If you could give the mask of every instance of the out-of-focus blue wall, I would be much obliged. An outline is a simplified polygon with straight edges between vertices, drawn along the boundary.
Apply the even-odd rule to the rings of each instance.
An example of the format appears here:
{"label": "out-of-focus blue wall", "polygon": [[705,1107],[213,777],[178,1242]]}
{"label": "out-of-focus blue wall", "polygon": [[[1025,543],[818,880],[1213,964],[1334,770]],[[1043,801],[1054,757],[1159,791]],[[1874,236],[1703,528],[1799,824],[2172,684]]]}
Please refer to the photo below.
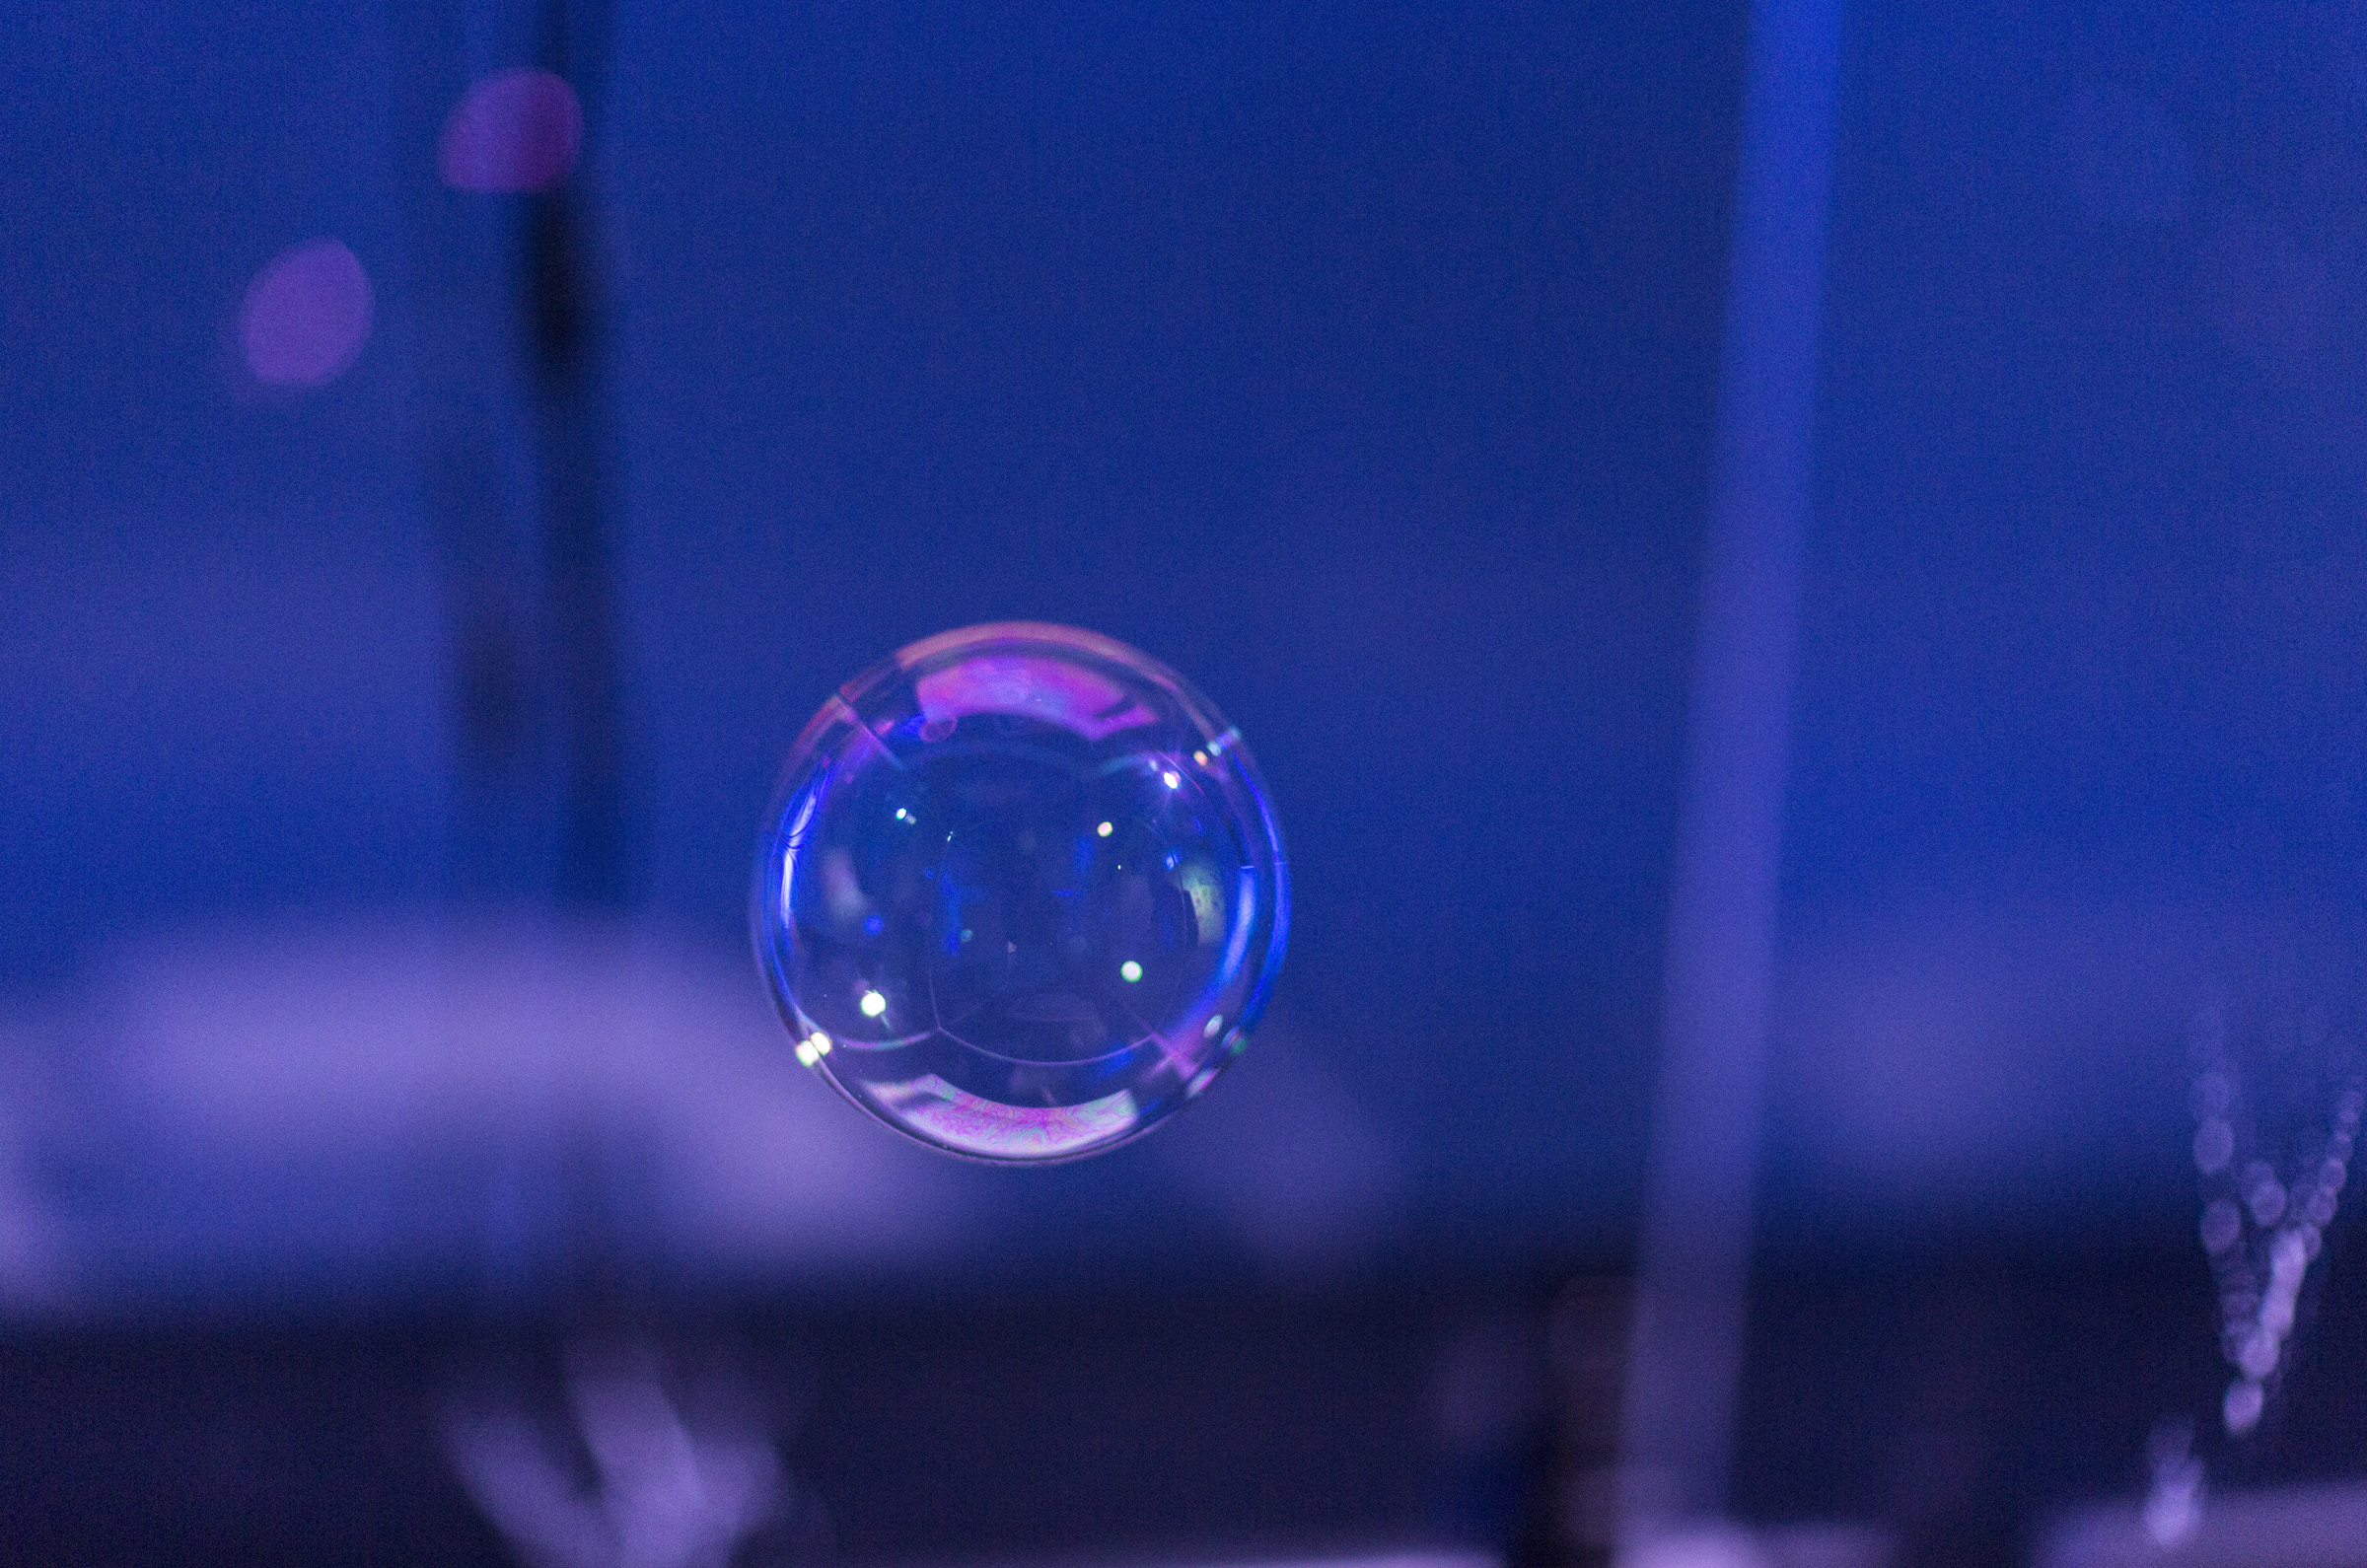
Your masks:
{"label": "out-of-focus blue wall", "polygon": [[[633,922],[700,976],[731,974],[754,823],[785,747],[831,686],[911,637],[990,617],[1073,620],[1132,641],[1188,673],[1251,736],[1280,802],[1301,905],[1271,1037],[1210,1105],[1138,1152],[1037,1178],[929,1174],[1048,1228],[1122,1232],[1184,1189],[1256,1231],[1275,1150],[1306,1144],[1299,1167],[1375,1245],[1590,1247],[1626,1229],[1639,1177],[1722,303],[1744,8],[949,4],[617,8],[588,110],[611,392]],[[2367,38],[2299,7],[1853,8],[1845,50],[1808,589],[1799,664],[1769,1177],[1772,1224],[1818,1234],[2175,1219],[2185,1201],[2182,1029],[2210,987],[2350,1007],[2362,854],[2361,295]],[[26,1070],[27,1190],[89,1192],[122,1239],[176,1176],[131,1174],[226,1038],[356,1051],[285,1022],[387,993],[353,976],[419,951],[543,952],[518,933],[549,886],[548,786],[532,757],[508,784],[472,782],[464,716],[466,579],[534,558],[525,373],[500,320],[518,292],[514,208],[437,185],[427,50],[455,84],[531,55],[530,15],[386,11],[20,9],[0,28],[0,1019]],[[375,295],[362,355],[324,388],[273,392],[239,372],[240,299],[271,255],[316,235],[350,247]],[[122,1023],[191,970],[262,974],[274,950],[312,989],[251,1031],[226,990],[171,1027]],[[453,535],[437,442],[481,426],[509,542]],[[333,1076],[243,1132],[265,1146],[340,1103]],[[553,936],[544,998],[609,961]],[[388,1233],[323,1213],[321,1256]],[[397,1117],[383,1161],[435,1144]],[[1232,1246],[1178,1220],[1174,1247]]]}
{"label": "out-of-focus blue wall", "polygon": [[[953,624],[1012,616],[1076,621],[1131,640],[1188,672],[1251,735],[1282,805],[1301,910],[1269,1074],[1312,1070],[1246,1138],[1258,1147],[1340,1105],[1396,1209],[1594,1239],[1619,1225],[1637,1167],[1719,310],[1741,22],[1737,8],[994,6],[620,8],[590,114],[619,436],[617,536],[637,920],[728,952],[739,938],[753,829],[785,747],[831,686],[904,641]],[[20,14],[2,24],[11,217],[0,257],[10,308],[0,516],[8,555],[0,962],[18,993],[83,995],[141,944],[474,908],[464,861],[488,854],[455,722],[455,612],[427,445],[455,386],[517,390],[500,333],[454,331],[420,214],[457,202],[493,262],[487,297],[507,299],[500,200],[433,189],[433,126],[406,118],[405,50],[458,39],[467,71],[508,63],[532,29],[481,20],[423,40],[416,7],[333,17],[269,6],[135,24],[129,13]],[[350,246],[375,289],[374,335],[350,371],[318,391],[268,393],[239,381],[234,332],[246,280],[280,248],[319,233]],[[1027,1198],[1115,1227],[1144,1177],[1121,1160],[1040,1179]],[[454,343],[503,368],[455,378]]]}

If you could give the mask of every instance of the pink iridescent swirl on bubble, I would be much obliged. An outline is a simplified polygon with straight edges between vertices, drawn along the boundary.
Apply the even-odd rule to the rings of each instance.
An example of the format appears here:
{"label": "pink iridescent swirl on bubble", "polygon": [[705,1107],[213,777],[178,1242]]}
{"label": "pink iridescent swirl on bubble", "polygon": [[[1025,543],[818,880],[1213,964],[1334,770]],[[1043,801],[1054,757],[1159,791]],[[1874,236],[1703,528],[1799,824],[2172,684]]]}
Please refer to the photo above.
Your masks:
{"label": "pink iridescent swirl on bubble", "polygon": [[1096,741],[1118,731],[1154,723],[1154,715],[1114,681],[1064,662],[1029,655],[985,656],[927,672],[914,682],[926,728],[938,728],[970,714],[1002,714],[1040,718]]}

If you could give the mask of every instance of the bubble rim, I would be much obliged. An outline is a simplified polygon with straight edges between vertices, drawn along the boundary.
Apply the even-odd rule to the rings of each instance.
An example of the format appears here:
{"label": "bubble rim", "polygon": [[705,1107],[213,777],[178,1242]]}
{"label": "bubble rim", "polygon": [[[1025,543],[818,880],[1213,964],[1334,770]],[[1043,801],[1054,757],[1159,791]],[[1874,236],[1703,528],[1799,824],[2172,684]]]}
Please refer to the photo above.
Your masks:
{"label": "bubble rim", "polygon": [[842,1081],[826,1055],[813,1071],[870,1120],[914,1143],[959,1160],[984,1166],[1029,1168],[1064,1165],[1109,1152],[1155,1131],[1207,1090],[1242,1054],[1267,1007],[1285,956],[1291,920],[1288,856],[1269,791],[1244,737],[1202,693],[1169,665],[1122,641],[1082,628],[1042,621],[996,621],[956,628],[908,643],[840,684],[802,728],[788,751],[759,826],[750,888],[750,934],[760,980],[784,1026],[796,1036],[806,1022],[797,1015],[767,930],[767,897],[778,875],[788,812],[816,772],[838,754],[824,743],[835,726],[866,729],[858,702],[885,681],[916,679],[926,669],[990,651],[1049,651],[1107,662],[1165,688],[1206,742],[1232,736],[1223,756],[1234,777],[1215,780],[1247,828],[1250,854],[1271,886],[1272,911],[1261,962],[1224,1038],[1233,1042],[1185,1087],[1183,1102],[1162,1116],[1137,1120],[1110,1138],[1052,1155],[998,1155],[953,1146],[890,1117]]}

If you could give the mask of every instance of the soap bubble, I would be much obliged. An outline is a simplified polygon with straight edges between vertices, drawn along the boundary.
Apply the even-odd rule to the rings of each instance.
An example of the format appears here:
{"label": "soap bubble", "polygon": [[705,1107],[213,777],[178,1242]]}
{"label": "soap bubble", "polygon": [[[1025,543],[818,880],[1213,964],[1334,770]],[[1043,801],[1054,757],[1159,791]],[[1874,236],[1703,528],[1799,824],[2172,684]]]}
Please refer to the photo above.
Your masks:
{"label": "soap bubble", "polygon": [[757,854],[753,919],[758,958],[802,1061],[869,1112],[924,1144],[984,1161],[1039,1164],[1096,1153],[1147,1130],[1200,1093],[1241,1048],[1264,1006],[1283,953],[1288,917],[1287,868],[1267,795],[1239,734],[1176,675],[1126,645],[1067,627],[1008,622],[954,631],[914,644],[843,687],[813,719],[791,751]]}

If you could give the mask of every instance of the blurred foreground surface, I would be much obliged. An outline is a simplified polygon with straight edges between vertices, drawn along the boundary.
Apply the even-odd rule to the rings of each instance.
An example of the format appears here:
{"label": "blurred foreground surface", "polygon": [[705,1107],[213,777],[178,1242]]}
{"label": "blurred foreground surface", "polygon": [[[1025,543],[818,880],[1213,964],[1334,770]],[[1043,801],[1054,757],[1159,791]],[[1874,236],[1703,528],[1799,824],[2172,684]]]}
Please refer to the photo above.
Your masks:
{"label": "blurred foreground surface", "polygon": [[[728,1473],[767,1477],[733,1561],[772,1563],[1255,1562],[1371,1550],[1570,1560],[1544,1514],[1585,1525],[1587,1498],[1554,1495],[1550,1362],[1572,1354],[1541,1279],[1386,1275],[1311,1292],[1233,1277],[1150,1293],[1125,1287],[689,1301],[641,1310],[633,1336],[586,1334],[581,1312],[406,1315],[20,1329],[0,1340],[0,1521],[15,1560],[67,1564],[513,1561],[484,1505],[487,1470],[518,1455],[484,1435],[513,1420],[576,1505],[605,1494],[615,1520],[674,1520],[644,1539],[694,1539]],[[1937,1257],[1905,1252],[1874,1266],[1774,1260],[1756,1296],[1737,1508],[1764,1554],[1694,1561],[1812,1563],[2127,1562],[2142,1529],[2082,1513],[2091,1498],[2142,1491],[2148,1423],[2196,1391],[2213,1359],[2209,1276],[2179,1247]],[[2247,1487],[2315,1500],[2280,1536],[2288,1564],[2355,1562],[2340,1478],[2367,1432],[2367,1288],[2336,1272],[2304,1380],[2212,1503],[2243,1521]],[[700,1483],[665,1492],[668,1461]],[[2197,1562],[2261,1561],[2198,1550]]]}

